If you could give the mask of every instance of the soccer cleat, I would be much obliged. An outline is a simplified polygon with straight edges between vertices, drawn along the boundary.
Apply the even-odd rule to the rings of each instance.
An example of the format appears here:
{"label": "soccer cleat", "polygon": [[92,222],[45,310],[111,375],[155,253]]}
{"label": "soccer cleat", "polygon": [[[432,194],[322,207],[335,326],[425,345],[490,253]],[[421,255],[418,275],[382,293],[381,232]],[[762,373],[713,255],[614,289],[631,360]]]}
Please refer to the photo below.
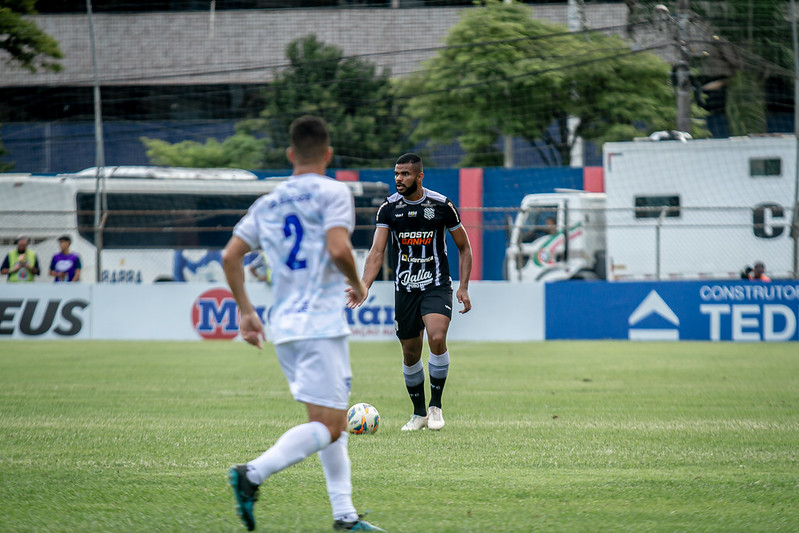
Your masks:
{"label": "soccer cleat", "polygon": [[333,530],[342,531],[386,531],[362,519],[366,513],[363,514],[359,515],[357,520],[351,522],[347,522],[343,520],[335,520],[333,524]]}
{"label": "soccer cleat", "polygon": [[428,416],[421,416],[413,414],[410,419],[401,429],[403,431],[415,431],[427,428],[428,426]]}
{"label": "soccer cleat", "polygon": [[242,464],[232,466],[229,471],[229,483],[233,491],[236,502],[236,512],[248,531],[253,531],[255,528],[255,520],[253,512],[253,507],[258,498],[258,486],[249,481],[246,475],[247,471],[247,465]]}
{"label": "soccer cleat", "polygon": [[432,406],[428,408],[428,414],[427,427],[431,430],[439,430],[443,428],[445,424],[442,413],[441,408]]}

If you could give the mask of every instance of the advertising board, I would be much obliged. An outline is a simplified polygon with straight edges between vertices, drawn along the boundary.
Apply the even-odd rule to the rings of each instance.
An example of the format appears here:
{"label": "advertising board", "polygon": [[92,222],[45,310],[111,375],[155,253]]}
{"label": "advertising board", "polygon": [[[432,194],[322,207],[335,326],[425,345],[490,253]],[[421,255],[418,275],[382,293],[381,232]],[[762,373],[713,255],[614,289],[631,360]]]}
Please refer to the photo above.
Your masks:
{"label": "advertising board", "polygon": [[699,341],[771,342],[799,340],[797,321],[799,317],[799,282],[792,281],[764,283],[743,280],[737,281],[636,282],[614,283],[601,282],[571,283],[552,283],[546,285],[546,339],[694,340]]}

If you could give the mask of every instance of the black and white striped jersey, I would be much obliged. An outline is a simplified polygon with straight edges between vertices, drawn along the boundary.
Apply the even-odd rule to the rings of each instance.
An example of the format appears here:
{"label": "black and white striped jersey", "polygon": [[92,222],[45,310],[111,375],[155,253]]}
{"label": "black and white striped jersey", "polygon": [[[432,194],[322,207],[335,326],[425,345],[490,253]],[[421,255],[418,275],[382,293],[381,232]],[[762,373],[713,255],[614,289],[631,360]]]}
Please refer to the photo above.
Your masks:
{"label": "black and white striped jersey", "polygon": [[389,196],[379,209],[376,218],[376,226],[389,228],[397,257],[397,263],[395,285],[396,290],[413,291],[422,291],[433,287],[452,286],[446,251],[446,232],[455,230],[461,226],[460,215],[453,202],[440,193],[424,188],[424,193],[420,201],[408,202],[399,192]]}

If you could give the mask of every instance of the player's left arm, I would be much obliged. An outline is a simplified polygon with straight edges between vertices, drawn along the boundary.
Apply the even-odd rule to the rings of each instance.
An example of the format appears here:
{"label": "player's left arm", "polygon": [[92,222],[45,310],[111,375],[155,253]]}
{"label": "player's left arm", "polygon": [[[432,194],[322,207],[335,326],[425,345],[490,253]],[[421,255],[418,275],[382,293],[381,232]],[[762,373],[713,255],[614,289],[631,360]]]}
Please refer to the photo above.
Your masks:
{"label": "player's left arm", "polygon": [[222,254],[222,265],[229,286],[240,311],[240,332],[244,340],[260,349],[261,345],[261,340],[265,340],[265,333],[263,325],[246,292],[244,283],[245,277],[243,263],[244,256],[250,252],[250,246],[242,239],[234,235],[228,242]]}
{"label": "player's left arm", "polygon": [[450,232],[459,252],[459,287],[456,293],[457,301],[463,305],[463,309],[459,313],[467,313],[471,308],[471,304],[468,292],[468,288],[472,265],[472,252],[467,232],[462,225]]}

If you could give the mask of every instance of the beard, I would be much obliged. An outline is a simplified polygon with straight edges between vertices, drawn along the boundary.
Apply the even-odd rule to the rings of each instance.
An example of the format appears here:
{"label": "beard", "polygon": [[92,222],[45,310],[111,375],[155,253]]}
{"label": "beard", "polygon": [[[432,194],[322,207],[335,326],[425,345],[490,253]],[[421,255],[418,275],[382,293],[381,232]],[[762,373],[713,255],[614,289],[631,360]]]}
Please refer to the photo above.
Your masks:
{"label": "beard", "polygon": [[407,197],[412,195],[417,191],[418,187],[418,183],[414,180],[413,184],[405,188],[405,191],[400,193],[403,197]]}

